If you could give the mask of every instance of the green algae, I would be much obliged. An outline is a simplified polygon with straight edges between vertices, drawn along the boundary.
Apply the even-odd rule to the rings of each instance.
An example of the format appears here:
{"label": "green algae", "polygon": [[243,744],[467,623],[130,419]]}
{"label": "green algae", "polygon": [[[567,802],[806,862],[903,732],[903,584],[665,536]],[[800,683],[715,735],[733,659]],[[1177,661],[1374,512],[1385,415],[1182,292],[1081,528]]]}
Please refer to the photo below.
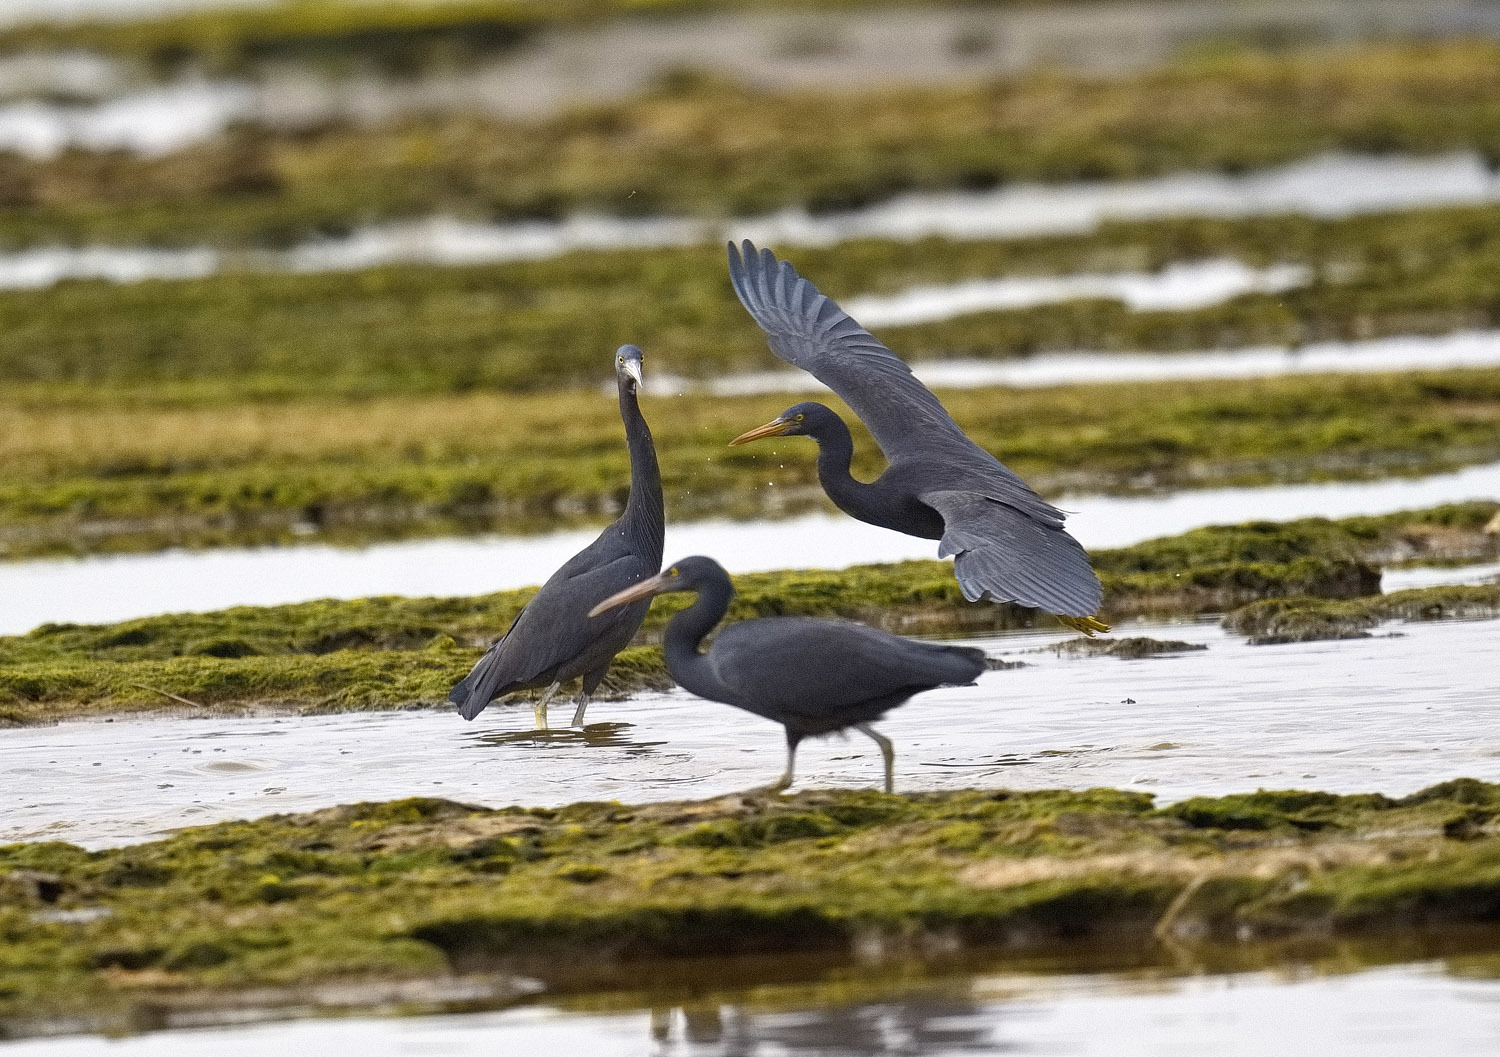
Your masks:
{"label": "green algae", "polygon": [[[1006,81],[954,86],[891,86],[859,94],[837,91],[764,91],[688,74],[634,100],[578,108],[540,121],[503,121],[465,114],[284,133],[262,128],[242,128],[209,143],[151,160],[73,151],[49,163],[6,159],[0,184],[7,198],[0,239],[11,244],[92,241],[274,245],[313,235],[347,231],[363,223],[441,212],[491,219],[551,217],[578,211],[719,217],[799,206],[825,210],[854,207],[908,192],[987,188],[1014,181],[1130,178],[1195,169],[1244,171],[1331,150],[1431,153],[1467,148],[1500,158],[1500,113],[1495,109],[1500,49],[1488,41],[1311,49],[1278,54],[1234,53],[1185,60],[1120,79],[1050,71]],[[257,17],[224,13],[201,18]]]}
{"label": "green algae", "polygon": [[[316,539],[353,543],[409,536],[601,523],[618,512],[630,475],[614,400],[596,392],[504,397],[478,394],[418,398],[177,403],[172,393],[106,391],[101,394],[20,391],[0,404],[9,429],[0,432],[0,554],[10,557]],[[948,391],[943,398],[964,431],[1046,493],[1362,478],[1437,472],[1500,457],[1500,370],[1250,380],[1231,386],[1213,382]],[[810,441],[726,449],[733,434],[779,414],[788,398],[776,396],[652,398],[646,409],[656,437],[670,518],[789,513],[824,506]],[[868,480],[884,463],[863,430],[857,430],[855,473]]]}
{"label": "green algae", "polygon": [[1340,600],[1293,597],[1268,599],[1251,603],[1226,615],[1223,622],[1226,629],[1248,636],[1250,643],[1259,645],[1369,637],[1370,630],[1389,620],[1416,621],[1463,619],[1487,619],[1500,615],[1500,585],[1456,585],[1402,590],[1374,597]]}
{"label": "green algae", "polygon": [[[488,642],[510,625],[534,591],[528,588],[464,598],[366,598],[168,615],[93,626],[47,624],[21,636],[0,637],[0,723],[38,723],[79,716],[142,712],[320,712],[438,706]],[[1219,526],[1092,555],[1104,585],[1106,617],[1176,617],[1233,611],[1226,625],[1249,636],[1284,634],[1290,620],[1305,628],[1322,606],[1343,622],[1481,616],[1495,614],[1492,588],[1438,588],[1379,597],[1378,561],[1490,556],[1500,541],[1482,531],[1496,504],[1476,502],[1375,517]],[[945,561],[914,561],[837,570],[794,570],[739,575],[729,620],[794,615],[853,618],[903,634],[960,635],[1051,625],[1051,617],[1017,606],[967,603]],[[615,697],[670,686],[656,643],[667,620],[687,603],[668,597],[654,605],[635,647],[620,654],[601,693]]]}
{"label": "green algae", "polygon": [[1500,810],[1500,786],[1460,779],[1405,798],[1282,791],[1195,799],[1157,810],[1147,795],[1117,791],[969,791],[896,797],[858,790],[647,805],[588,803],[552,810],[486,810],[432,798],[368,804],[191,829],[149,844],[91,853],[60,843],[9,845],[0,855],[0,1032],[48,1017],[84,1017],[93,1025],[126,1022],[136,1007],[268,986],[302,988],[333,980],[424,979],[460,972],[521,972],[574,989],[640,973],[639,963],[705,955],[906,952],[940,937],[946,949],[1083,950],[1105,941],[1123,953],[1151,951],[1166,926],[1178,939],[1233,943],[1257,936],[1337,936],[1489,926],[1500,916],[1500,842],[1484,823],[1451,837],[1453,819]]}

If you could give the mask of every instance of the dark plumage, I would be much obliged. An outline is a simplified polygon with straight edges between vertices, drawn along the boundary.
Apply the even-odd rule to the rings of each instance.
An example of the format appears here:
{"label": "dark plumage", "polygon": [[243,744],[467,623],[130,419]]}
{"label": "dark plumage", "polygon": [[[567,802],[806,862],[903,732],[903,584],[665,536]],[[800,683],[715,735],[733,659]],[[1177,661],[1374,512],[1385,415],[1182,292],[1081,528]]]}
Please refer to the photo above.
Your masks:
{"label": "dark plumage", "polygon": [[594,618],[588,613],[598,602],[660,570],[664,543],[663,491],[651,434],[637,404],[643,354],[636,346],[626,344],[615,354],[620,413],[625,425],[631,464],[631,489],[625,511],[590,544],[557,570],[523,609],[503,638],[496,642],[448,696],[465,719],[472,720],[496,697],[524,689],[549,688],[535,707],[538,729],[546,728],[546,707],[561,683],[582,676],[582,686],[572,724],[581,724],[590,698],[603,679],[614,656],[631,641],[650,607],[647,600]]}
{"label": "dark plumage", "polygon": [[611,597],[593,609],[596,613],[668,592],[697,592],[695,604],[671,618],[662,644],[669,673],[682,687],[701,697],[737,707],[784,725],[788,750],[786,772],[771,788],[778,791],[791,785],[797,744],[805,737],[828,734],[853,727],[875,740],[883,753],[886,792],[893,788],[894,751],[891,742],[868,725],[916,694],[943,685],[970,685],[987,666],[982,650],[904,639],[852,621],[788,617],[747,620],[724,627],[707,652],[699,652],[700,644],[726,612],[735,591],[725,570],[711,558],[696,556],[681,560],[665,571]]}
{"label": "dark plumage", "polygon": [[739,436],[733,445],[771,436],[807,435],[819,444],[819,479],[834,504],[856,519],[919,537],[940,540],[939,556],[955,555],[955,572],[966,598],[1011,602],[1056,613],[1063,622],[1086,633],[1109,629],[1095,618],[1102,591],[1085,551],[1063,527],[1065,515],[1042,498],[997,459],[965,436],[937,399],[896,356],[787,263],[745,241],[742,250],[729,244],[729,269],[735,291],[780,358],[811,373],[840,396],[871,431],[890,465],[877,480],[866,485],[851,476],[852,438],[841,417],[820,403],[800,403],[764,426]]}

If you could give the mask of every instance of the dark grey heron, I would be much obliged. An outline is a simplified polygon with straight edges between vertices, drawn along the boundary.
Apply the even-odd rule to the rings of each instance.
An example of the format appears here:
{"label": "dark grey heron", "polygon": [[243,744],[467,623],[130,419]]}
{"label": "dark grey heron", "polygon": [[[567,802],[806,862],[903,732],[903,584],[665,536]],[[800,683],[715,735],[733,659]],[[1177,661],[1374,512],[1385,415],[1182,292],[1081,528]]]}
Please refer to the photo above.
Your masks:
{"label": "dark grey heron", "polygon": [[851,476],[852,437],[842,418],[826,406],[812,402],[795,404],[771,422],[736,437],[732,446],[774,436],[811,436],[819,446],[818,475],[825,492],[840,509],[856,519],[918,537],[940,540],[939,557],[955,556],[955,572],[966,599],[1010,602],[1051,612],[1066,625],[1087,634],[1110,629],[1096,618],[1102,588],[1081,545],[1063,528],[1065,514],[1041,498],[1022,479],[964,434],[932,392],[914,377],[906,364],[785,262],[745,240],[742,250],[729,244],[730,279],[741,302],[767,335],[770,347],[781,359],[806,370],[839,395],[871,431],[889,465],[873,483],[863,483]]}
{"label": "dark grey heron", "polygon": [[925,642],[895,636],[853,621],[788,617],[753,619],[731,624],[718,633],[707,652],[699,652],[699,645],[725,614],[735,593],[727,572],[712,558],[693,556],[677,562],[664,571],[601,602],[591,612],[599,613],[668,592],[697,592],[696,602],[671,618],[662,643],[667,667],[674,680],[691,693],[745,710],[783,725],[787,744],[787,765],[782,777],[769,788],[777,792],[792,784],[796,747],[802,739],[854,728],[877,742],[884,759],[886,792],[893,791],[894,751],[891,741],[868,725],[918,693],[945,685],[969,685],[986,669],[985,653],[978,649]]}
{"label": "dark grey heron", "polygon": [[664,538],[663,492],[652,436],[638,406],[638,391],[642,381],[642,351],[632,344],[619,348],[615,361],[620,412],[624,422],[631,466],[631,488],[622,516],[556,571],[521,611],[503,638],[496,642],[448,696],[463,717],[471,721],[496,697],[524,689],[547,688],[534,708],[538,730],[547,727],[547,705],[563,683],[583,677],[572,725],[581,725],[591,696],[604,678],[615,655],[629,644],[650,608],[648,600],[595,618],[589,611],[599,602],[661,569]]}

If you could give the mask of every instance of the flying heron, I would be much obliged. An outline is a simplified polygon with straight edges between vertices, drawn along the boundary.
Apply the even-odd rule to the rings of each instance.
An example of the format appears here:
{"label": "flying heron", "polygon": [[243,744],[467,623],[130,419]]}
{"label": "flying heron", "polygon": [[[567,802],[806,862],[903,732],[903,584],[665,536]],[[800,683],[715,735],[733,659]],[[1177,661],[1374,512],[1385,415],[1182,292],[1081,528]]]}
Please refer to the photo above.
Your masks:
{"label": "flying heron", "polygon": [[590,613],[597,614],[669,592],[697,592],[695,603],[671,618],[662,643],[667,667],[674,680],[693,694],[737,707],[783,725],[787,744],[787,769],[769,789],[776,793],[792,784],[796,748],[802,739],[854,728],[876,741],[884,759],[885,791],[893,791],[894,753],[892,743],[869,725],[916,694],[942,685],[969,685],[986,669],[985,653],[978,649],[929,643],[895,636],[856,622],[793,617],[754,619],[731,624],[718,633],[707,652],[698,651],[703,640],[724,616],[735,593],[727,572],[713,558],[691,556],[599,603]]}
{"label": "flying heron", "polygon": [[1102,588],[1081,545],[1063,528],[1065,514],[1041,498],[1023,480],[963,433],[933,393],[914,377],[907,365],[785,261],[745,240],[742,250],[729,243],[729,270],[736,295],[766,334],[773,353],[807,371],[838,394],[871,431],[889,465],[873,483],[862,483],[851,475],[852,437],[844,421],[823,403],[807,402],[791,406],[777,418],[732,440],[732,446],[774,436],[811,436],[819,446],[818,475],[825,492],[840,509],[858,520],[918,537],[940,540],[939,557],[955,556],[955,572],[966,599],[1010,602],[1051,612],[1066,625],[1087,634],[1110,629],[1096,618]]}
{"label": "flying heron", "polygon": [[596,617],[589,611],[600,601],[660,570],[664,543],[663,491],[652,436],[638,406],[643,354],[637,346],[625,345],[616,352],[615,365],[620,411],[625,427],[631,466],[631,490],[622,516],[555,572],[523,609],[503,638],[495,643],[448,696],[465,720],[473,720],[494,698],[523,689],[548,688],[534,707],[537,729],[547,729],[547,704],[566,681],[583,677],[572,725],[582,724],[589,700],[605,676],[614,656],[629,644],[649,610],[649,600]]}

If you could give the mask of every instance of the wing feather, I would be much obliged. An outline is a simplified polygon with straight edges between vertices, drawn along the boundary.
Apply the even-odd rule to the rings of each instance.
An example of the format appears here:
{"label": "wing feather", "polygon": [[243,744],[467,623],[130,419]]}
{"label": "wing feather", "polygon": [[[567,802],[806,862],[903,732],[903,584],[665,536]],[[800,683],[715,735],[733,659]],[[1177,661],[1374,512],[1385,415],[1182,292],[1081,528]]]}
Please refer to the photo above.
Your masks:
{"label": "wing feather", "polygon": [[962,491],[925,492],[920,498],[942,515],[945,527],[938,554],[955,557],[955,573],[965,596],[970,602],[986,598],[999,602],[1011,602],[1067,616],[1086,617],[1098,612],[1103,590],[1082,546],[1061,527],[1043,524],[990,497]]}
{"label": "wing feather", "polygon": [[729,243],[729,270],[733,286],[742,304],[766,333],[770,347],[781,359],[812,374],[842,398],[870,431],[890,462],[922,460],[936,484],[958,485],[1008,505],[1045,524],[1060,527],[1065,517],[993,456],[966,437],[934,394],[913,375],[907,365],[785,261],[745,240],[740,248]]}

